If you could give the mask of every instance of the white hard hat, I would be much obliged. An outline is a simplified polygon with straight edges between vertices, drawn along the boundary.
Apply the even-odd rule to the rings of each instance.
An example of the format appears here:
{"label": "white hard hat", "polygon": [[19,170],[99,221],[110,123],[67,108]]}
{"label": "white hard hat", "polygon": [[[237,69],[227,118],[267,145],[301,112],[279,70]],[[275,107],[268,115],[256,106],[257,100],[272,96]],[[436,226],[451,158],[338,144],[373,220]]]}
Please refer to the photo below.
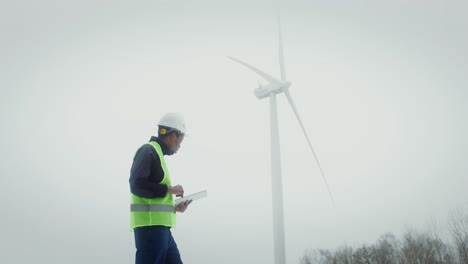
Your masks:
{"label": "white hard hat", "polygon": [[178,113],[172,112],[168,113],[166,113],[160,120],[158,124],[160,126],[162,126],[175,129],[179,131],[184,134],[186,133],[185,121],[182,115]]}

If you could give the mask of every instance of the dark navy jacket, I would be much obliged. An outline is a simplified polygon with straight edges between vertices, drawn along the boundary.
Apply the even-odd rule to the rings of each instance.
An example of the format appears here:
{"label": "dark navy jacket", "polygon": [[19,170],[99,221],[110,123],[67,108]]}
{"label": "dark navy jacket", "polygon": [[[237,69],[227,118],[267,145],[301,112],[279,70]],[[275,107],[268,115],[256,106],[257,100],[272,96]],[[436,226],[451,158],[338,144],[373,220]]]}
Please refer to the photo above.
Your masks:
{"label": "dark navy jacket", "polygon": [[[153,146],[146,144],[139,148],[134,158],[129,179],[131,193],[140,197],[147,198],[157,198],[165,196],[167,192],[167,185],[161,184],[159,183],[163,180],[164,174],[160,159]],[[170,151],[167,145],[162,140],[154,136],[149,141],[156,141],[161,147],[163,155],[168,155]]]}

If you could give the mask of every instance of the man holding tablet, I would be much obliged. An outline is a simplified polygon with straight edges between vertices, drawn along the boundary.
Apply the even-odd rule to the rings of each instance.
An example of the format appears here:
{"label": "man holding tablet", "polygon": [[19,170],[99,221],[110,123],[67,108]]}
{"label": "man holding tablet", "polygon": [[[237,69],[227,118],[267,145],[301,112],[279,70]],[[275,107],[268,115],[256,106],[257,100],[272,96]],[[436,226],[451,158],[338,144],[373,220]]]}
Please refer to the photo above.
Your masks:
{"label": "man holding tablet", "polygon": [[167,113],[160,120],[158,124],[158,137],[151,137],[150,141],[138,149],[134,157],[129,180],[131,195],[131,227],[134,231],[136,252],[135,264],[182,264],[179,251],[171,233],[170,228],[174,227],[176,222],[175,212],[184,212],[192,200],[188,200],[175,204],[173,196],[183,197],[184,193],[183,187],[179,185],[173,186],[165,161],[164,156],[175,154],[179,149],[185,134],[185,121],[179,113]]}

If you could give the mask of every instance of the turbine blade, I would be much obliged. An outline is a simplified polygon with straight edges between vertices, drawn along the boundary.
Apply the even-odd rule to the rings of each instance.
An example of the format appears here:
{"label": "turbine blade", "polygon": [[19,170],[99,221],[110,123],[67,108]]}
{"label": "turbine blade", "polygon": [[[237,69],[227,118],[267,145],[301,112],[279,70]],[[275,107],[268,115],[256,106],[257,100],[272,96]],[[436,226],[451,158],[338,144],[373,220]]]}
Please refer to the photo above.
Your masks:
{"label": "turbine blade", "polygon": [[268,74],[246,63],[242,61],[232,57],[228,56],[228,58],[232,60],[241,64],[250,69],[258,74],[270,83],[279,83],[281,82]]}
{"label": "turbine blade", "polygon": [[331,192],[323,171],[319,161],[311,143],[304,127],[293,100],[287,88],[284,92],[291,107],[294,112],[297,119],[300,125],[304,135],[307,141],[315,159],[319,168],[320,172],[325,184],[333,205],[335,205],[334,199]]}
{"label": "turbine blade", "polygon": [[282,81],[286,81],[285,66],[284,60],[283,45],[282,37],[281,24],[280,16],[278,14],[278,23],[279,41],[279,62],[280,66],[281,78]]}

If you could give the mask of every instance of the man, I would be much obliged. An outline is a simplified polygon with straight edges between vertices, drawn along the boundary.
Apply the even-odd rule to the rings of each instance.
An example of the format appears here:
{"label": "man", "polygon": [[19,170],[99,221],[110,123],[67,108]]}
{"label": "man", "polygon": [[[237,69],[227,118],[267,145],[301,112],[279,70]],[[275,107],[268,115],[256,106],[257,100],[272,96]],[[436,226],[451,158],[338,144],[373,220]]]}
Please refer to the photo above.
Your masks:
{"label": "man", "polygon": [[185,121],[179,113],[168,113],[160,119],[158,126],[158,137],[152,137],[148,143],[139,148],[134,157],[129,181],[131,193],[131,227],[134,231],[136,251],[135,264],[182,264],[178,248],[169,229],[175,226],[175,212],[185,212],[191,201],[187,201],[175,206],[173,195],[181,197],[185,194],[181,185],[172,186],[171,179],[163,156],[176,154],[185,136]]}

